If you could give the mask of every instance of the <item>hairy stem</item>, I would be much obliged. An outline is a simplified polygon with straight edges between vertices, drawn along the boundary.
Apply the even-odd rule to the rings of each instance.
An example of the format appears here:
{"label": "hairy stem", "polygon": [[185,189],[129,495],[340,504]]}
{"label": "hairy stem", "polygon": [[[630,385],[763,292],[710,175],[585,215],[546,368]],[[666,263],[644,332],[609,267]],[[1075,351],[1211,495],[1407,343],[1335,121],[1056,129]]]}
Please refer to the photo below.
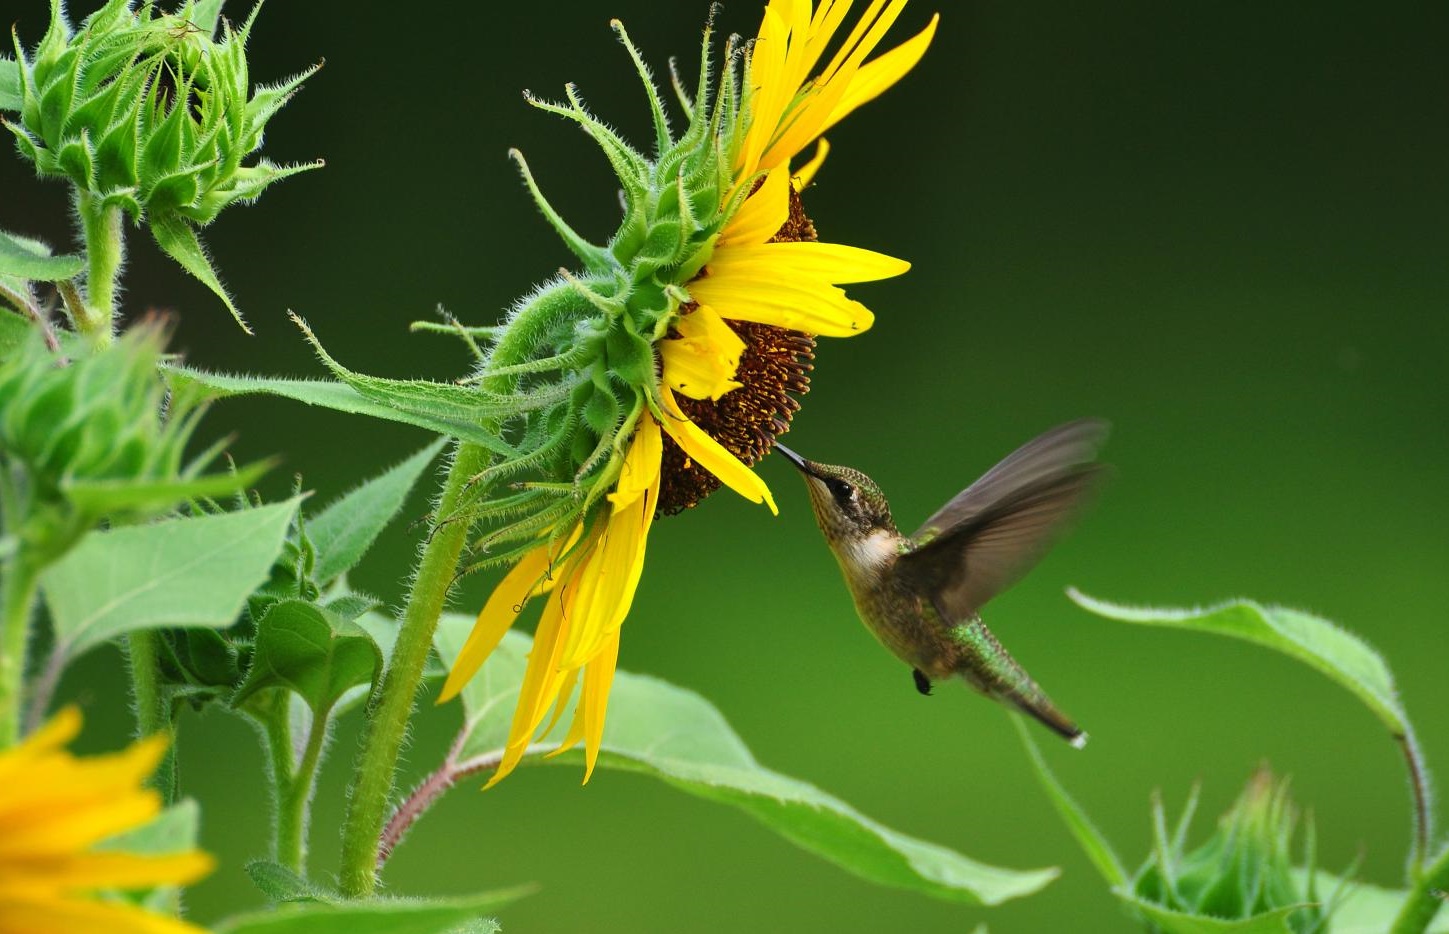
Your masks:
{"label": "hairy stem", "polygon": [[0,749],[14,745],[21,737],[22,696],[30,625],[39,590],[39,569],[17,552],[0,564]]}
{"label": "hairy stem", "polygon": [[[416,569],[394,650],[380,685],[369,700],[366,724],[351,784],[344,823],[339,885],[343,894],[352,898],[368,897],[375,889],[381,835],[394,788],[397,764],[435,629],[457,575],[456,571],[472,524],[469,517],[458,509],[465,499],[479,493],[469,482],[491,464],[491,454],[479,445],[460,442],[438,499],[433,526]],[[506,368],[527,361],[543,334],[579,300],[567,283],[557,283],[539,292],[515,313],[487,359],[488,367]],[[483,390],[494,393],[509,393],[517,384],[517,376],[503,374],[486,381]],[[501,420],[490,425],[496,433]]]}
{"label": "hairy stem", "polygon": [[1396,737],[1405,758],[1409,775],[1414,811],[1414,838],[1409,860],[1410,876],[1415,877],[1419,875],[1427,858],[1432,834],[1432,814],[1430,810],[1426,771],[1414,732],[1406,722],[1406,732],[1401,736]]}
{"label": "hairy stem", "polygon": [[159,635],[153,629],[129,633],[127,647],[137,725],[137,735],[143,738],[164,732],[168,740],[167,750],[152,780],[152,784],[160,791],[164,802],[168,806],[175,802],[177,786],[174,726],[170,709],[170,703],[162,686],[159,662]]}
{"label": "hairy stem", "polygon": [[283,865],[303,876],[306,874],[307,834],[310,806],[315,789],[316,774],[327,739],[327,719],[314,716],[301,758],[295,769],[291,769],[285,782],[279,784],[278,823],[275,858]]}
{"label": "hairy stem", "polygon": [[85,242],[88,268],[86,283],[87,293],[85,304],[75,309],[77,330],[90,337],[99,345],[107,345],[113,337],[119,277],[125,254],[122,210],[119,206],[105,204],[90,192],[82,191],[77,193],[76,208]]}
{"label": "hairy stem", "polygon": [[55,645],[51,649],[40,672],[31,683],[27,700],[23,731],[27,735],[37,729],[45,720],[61,677],[69,660],[63,646]]}
{"label": "hairy stem", "polygon": [[396,767],[435,628],[442,612],[469,529],[468,522],[450,520],[469,479],[487,465],[489,454],[478,445],[461,443],[449,469],[436,513],[438,519],[419,562],[394,650],[380,687],[369,703],[367,721],[348,799],[348,807],[344,823],[340,886],[345,895],[355,898],[367,896],[374,891],[379,837],[392,792]]}
{"label": "hairy stem", "polygon": [[1445,847],[1425,872],[1417,873],[1408,897],[1394,922],[1389,934],[1423,934],[1438,913],[1445,905],[1446,894],[1449,890],[1449,847]]}

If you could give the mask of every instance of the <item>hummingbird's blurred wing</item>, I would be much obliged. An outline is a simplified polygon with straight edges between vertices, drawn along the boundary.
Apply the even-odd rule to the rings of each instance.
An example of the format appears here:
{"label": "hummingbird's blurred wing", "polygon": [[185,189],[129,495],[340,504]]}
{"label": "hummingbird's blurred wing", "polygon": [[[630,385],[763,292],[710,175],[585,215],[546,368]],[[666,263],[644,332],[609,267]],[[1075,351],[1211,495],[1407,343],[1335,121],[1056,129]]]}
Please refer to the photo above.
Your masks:
{"label": "hummingbird's blurred wing", "polygon": [[934,597],[938,609],[947,616],[946,623],[972,619],[984,604],[1022,577],[1040,559],[1091,499],[1108,469],[1093,461],[1108,432],[1106,422],[1088,419],[1061,425],[1019,448],[931,516],[912,537],[919,545],[898,560],[898,571]]}

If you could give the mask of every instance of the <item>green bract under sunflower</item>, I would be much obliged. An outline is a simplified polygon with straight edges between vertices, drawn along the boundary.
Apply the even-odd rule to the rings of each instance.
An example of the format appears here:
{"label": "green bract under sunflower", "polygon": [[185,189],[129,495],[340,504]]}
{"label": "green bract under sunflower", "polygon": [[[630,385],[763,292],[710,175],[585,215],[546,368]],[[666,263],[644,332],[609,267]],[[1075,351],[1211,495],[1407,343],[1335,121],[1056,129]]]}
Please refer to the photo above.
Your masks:
{"label": "green bract under sunflower", "polygon": [[[321,164],[278,166],[264,159],[244,164],[262,145],[264,127],[315,68],[274,86],[251,89],[245,45],[262,4],[258,3],[239,29],[219,18],[219,0],[188,2],[175,13],[161,13],[155,3],[112,0],[73,29],[59,0],[52,0],[49,29],[29,57],[15,36],[20,82],[19,120],[5,122],[41,177],[60,177],[72,183],[89,253],[105,253],[104,239],[122,216],[148,225],[162,249],[215,292],[241,321],[195,234],[232,204],[254,200],[273,182]],[[92,254],[90,290],[109,289],[107,257]],[[107,317],[109,292],[92,296],[97,313]]]}

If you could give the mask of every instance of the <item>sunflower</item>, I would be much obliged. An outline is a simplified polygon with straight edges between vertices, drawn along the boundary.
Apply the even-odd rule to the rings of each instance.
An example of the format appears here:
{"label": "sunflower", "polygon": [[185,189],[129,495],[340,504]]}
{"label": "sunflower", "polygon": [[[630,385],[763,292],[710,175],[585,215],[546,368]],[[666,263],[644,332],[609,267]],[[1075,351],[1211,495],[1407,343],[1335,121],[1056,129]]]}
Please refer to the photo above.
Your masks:
{"label": "sunflower", "polygon": [[[542,210],[586,264],[629,283],[605,288],[608,300],[621,290],[645,310],[618,316],[627,335],[647,341],[647,382],[616,434],[621,452],[604,476],[606,504],[540,530],[487,600],[441,691],[440,704],[457,695],[494,650],[528,601],[546,596],[505,749],[490,786],[514,770],[536,736],[552,731],[582,681],[570,729],[554,755],[584,742],[587,783],[601,747],[605,712],[618,655],[620,630],[635,595],[653,519],[691,507],[721,484],[777,512],[768,487],[750,468],[785,430],[807,384],[815,336],[849,337],[869,329],[874,315],[839,286],[900,275],[910,267],[905,261],[857,247],[819,242],[799,198],[829,151],[820,133],[903,77],[931,43],[936,19],[914,38],[867,63],[907,0],[874,0],[822,70],[815,69],[849,12],[849,1],[770,0],[757,38],[741,51],[740,87],[734,91],[734,69],[726,69],[713,111],[704,107],[705,88],[683,105],[696,108],[690,128],[673,149],[642,64],[624,36],[655,102],[662,156],[647,164],[585,113],[570,87],[571,107],[539,105],[581,122],[610,154],[631,203],[674,203],[687,222],[698,212],[691,199],[714,197],[710,222],[700,222],[666,262],[638,246],[652,237],[632,232],[630,216],[609,248],[593,248],[563,225],[527,177]],[[663,197],[632,199],[628,176],[637,158],[645,179],[664,178]],[[818,138],[814,158],[792,177],[790,161]],[[640,296],[669,299],[662,312],[654,312]],[[673,221],[645,228],[652,233],[688,225]],[[608,309],[608,301],[590,292],[590,302]]]}
{"label": "sunflower", "polygon": [[160,763],[167,741],[159,736],[137,742],[120,753],[79,759],[63,749],[79,733],[82,718],[76,708],[67,708],[21,744],[0,753],[0,932],[44,931],[53,934],[204,934],[203,929],[172,917],[157,914],[120,899],[98,897],[102,892],[187,884],[211,872],[213,860],[197,850],[167,855],[141,855],[98,847],[106,839],[149,823],[161,810],[160,796],[141,785]]}

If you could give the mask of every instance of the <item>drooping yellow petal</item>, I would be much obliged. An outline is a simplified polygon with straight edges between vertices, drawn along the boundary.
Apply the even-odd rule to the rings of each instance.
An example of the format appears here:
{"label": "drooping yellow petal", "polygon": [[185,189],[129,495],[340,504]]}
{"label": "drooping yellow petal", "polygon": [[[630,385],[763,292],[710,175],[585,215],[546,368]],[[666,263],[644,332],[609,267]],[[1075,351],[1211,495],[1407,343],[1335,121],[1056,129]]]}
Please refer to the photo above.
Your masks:
{"label": "drooping yellow petal", "polygon": [[576,624],[571,630],[557,663],[562,670],[576,669],[588,663],[598,651],[606,635],[619,629],[630,608],[642,572],[649,531],[657,504],[662,448],[660,428],[651,415],[641,418],[625,462],[625,469],[635,480],[647,484],[642,491],[624,488],[621,475],[620,489],[611,495],[612,510],[598,548],[591,557],[581,585]]}
{"label": "drooping yellow petal", "polygon": [[590,662],[585,672],[581,702],[586,746],[586,769],[583,783],[587,784],[593,772],[600,750],[605,721],[605,714],[616,668],[619,645],[619,634],[616,630],[605,642],[598,654]]}
{"label": "drooping yellow petal", "polygon": [[[557,551],[545,542],[524,555],[495,588],[479,614],[473,628],[455,661],[437,700],[440,705],[457,696],[499,644],[528,601],[542,592],[542,585],[551,572],[551,565],[557,556]],[[569,540],[570,545],[578,537],[577,527]]]}
{"label": "drooping yellow petal", "polygon": [[675,390],[691,398],[717,400],[725,393],[743,385],[734,379],[745,344],[712,308],[700,306],[680,317],[676,325],[680,337],[662,340],[658,345],[663,366],[663,379]]}
{"label": "drooping yellow petal", "polygon": [[912,265],[907,261],[869,250],[840,244],[804,241],[744,245],[717,252],[708,265],[711,276],[727,276],[748,278],[763,270],[798,278],[812,278],[826,283],[841,284],[876,281],[904,274]]}
{"label": "drooping yellow petal", "polygon": [[715,475],[722,483],[752,502],[767,504],[773,514],[779,513],[768,488],[762,480],[717,441],[692,422],[681,409],[668,386],[660,386],[660,393],[665,416],[663,426],[685,454]]}
{"label": "drooping yellow petal", "polygon": [[797,192],[804,191],[811,183],[828,156],[830,150],[830,146],[827,140],[822,137],[817,142],[816,154],[792,176],[792,181]]}
{"label": "drooping yellow petal", "polygon": [[[546,737],[553,732],[573,695],[578,680],[582,669],[575,668],[565,672],[549,721],[540,732],[540,736]],[[555,754],[557,750],[549,755]]]}

